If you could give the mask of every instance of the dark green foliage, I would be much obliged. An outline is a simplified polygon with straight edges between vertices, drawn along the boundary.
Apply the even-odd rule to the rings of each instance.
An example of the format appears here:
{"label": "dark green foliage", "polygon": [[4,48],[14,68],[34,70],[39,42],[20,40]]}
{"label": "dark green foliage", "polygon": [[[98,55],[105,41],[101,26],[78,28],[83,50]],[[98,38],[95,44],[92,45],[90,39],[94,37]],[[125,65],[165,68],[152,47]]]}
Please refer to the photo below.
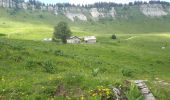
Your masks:
{"label": "dark green foliage", "polygon": [[0,33],[0,37],[3,36],[7,36],[4,34]]}
{"label": "dark green foliage", "polygon": [[38,16],[40,17],[38,18],[42,18],[43,20],[44,16],[42,14]]}
{"label": "dark green foliage", "polygon": [[128,99],[129,100],[144,100],[144,95],[143,97],[141,93],[138,88],[138,87],[133,84],[131,84],[129,88],[129,90],[126,94],[126,95]]}
{"label": "dark green foliage", "polygon": [[23,59],[21,55],[13,55],[15,56],[10,56],[9,59],[14,61],[17,62],[21,62]]}
{"label": "dark green foliage", "polygon": [[57,40],[57,38],[62,40],[63,43],[66,43],[67,42],[66,39],[71,36],[72,33],[69,27],[68,28],[68,24],[65,22],[60,22],[60,24],[59,22],[57,26],[55,26],[53,36],[54,40],[56,38]]}
{"label": "dark green foliage", "polygon": [[96,69],[92,69],[92,73],[93,77],[96,77],[97,76],[99,72],[99,68],[94,68]]}
{"label": "dark green foliage", "polygon": [[125,68],[121,70],[123,76],[129,77],[133,77],[134,71],[134,70],[127,68]]}
{"label": "dark green foliage", "polygon": [[45,60],[42,64],[43,67],[47,73],[54,73],[55,71],[54,65],[52,61],[48,60],[46,62]]}
{"label": "dark green foliage", "polygon": [[7,11],[11,16],[13,16],[17,14],[17,10],[16,9],[12,9]]}
{"label": "dark green foliage", "polygon": [[10,45],[10,46],[12,49],[22,51],[20,50],[25,50],[25,48],[21,45]]}
{"label": "dark green foliage", "polygon": [[164,62],[159,60],[157,60],[156,63],[159,64],[164,64]]}
{"label": "dark green foliage", "polygon": [[114,33],[114,36],[113,34],[111,38],[113,39],[117,39],[116,35]]}
{"label": "dark green foliage", "polygon": [[55,50],[54,53],[54,55],[59,56],[63,56],[65,54],[60,50]]}
{"label": "dark green foliage", "polygon": [[26,68],[27,66],[30,70],[31,69],[38,63],[33,60],[30,60],[26,62]]}

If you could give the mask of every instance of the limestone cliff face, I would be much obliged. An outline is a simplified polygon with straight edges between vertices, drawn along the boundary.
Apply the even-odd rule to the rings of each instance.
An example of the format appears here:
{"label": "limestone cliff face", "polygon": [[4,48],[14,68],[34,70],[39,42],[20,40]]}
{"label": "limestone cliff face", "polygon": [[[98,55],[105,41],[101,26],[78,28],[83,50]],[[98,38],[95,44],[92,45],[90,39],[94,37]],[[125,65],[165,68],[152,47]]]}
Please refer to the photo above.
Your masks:
{"label": "limestone cliff face", "polygon": [[168,10],[167,11],[170,13],[170,7],[166,9]]}
{"label": "limestone cliff face", "polygon": [[146,16],[157,17],[164,16],[168,14],[168,12],[166,12],[164,8],[163,8],[161,4],[154,4],[150,5],[152,4],[149,4],[145,5],[141,5],[140,8],[141,12]]}
{"label": "limestone cliff face", "polygon": [[[104,8],[99,8],[101,9],[97,8],[90,8],[92,9],[80,8],[82,9],[78,8],[74,7],[76,8],[71,7],[73,8],[67,8],[65,12],[64,10],[64,15],[72,21],[76,21],[75,20],[77,17],[78,19],[83,21],[87,21],[88,18],[86,17],[90,17],[90,19],[95,20],[97,20],[101,18],[107,18],[105,17],[109,18],[108,17],[115,19],[116,13],[115,9],[113,8],[110,10],[108,10]],[[88,15],[90,16],[87,16]]]}
{"label": "limestone cliff face", "polygon": [[87,18],[84,14],[80,13],[71,13],[67,12],[69,13],[65,13],[65,16],[71,20],[71,21],[75,21],[76,17],[77,18],[82,21],[87,21]]}
{"label": "limestone cliff face", "polygon": [[109,12],[109,13],[111,16],[111,17],[115,18],[116,16],[116,11],[114,7],[112,7],[112,8]]}
{"label": "limestone cliff face", "polygon": [[[130,10],[138,9],[130,6],[125,5],[120,7],[111,7],[107,8],[97,7],[99,8],[90,7],[72,6],[67,7],[63,6],[62,7],[51,5],[42,5],[38,8],[35,7],[35,5],[31,5],[30,3],[26,2],[21,2],[17,4],[13,1],[15,0],[0,0],[0,7],[9,8],[19,8],[27,10],[38,10],[51,12],[55,14],[56,16],[60,13],[59,12],[64,14],[66,17],[72,21],[76,21],[77,19],[83,21],[87,21],[90,19],[96,21],[97,21],[100,19],[107,19],[107,18],[111,19],[124,18],[128,19],[126,16],[128,16],[128,12],[126,11],[134,12]],[[158,17],[165,16],[169,14],[170,14],[170,7],[165,5],[163,6],[160,4],[143,4],[136,6],[140,8],[139,12],[148,17]],[[123,12],[122,9],[125,9]],[[121,16],[125,16],[125,17],[121,17]],[[133,16],[133,14],[130,15]],[[134,15],[135,17],[135,12]],[[134,9],[131,9],[132,8]]]}
{"label": "limestone cliff face", "polygon": [[76,21],[74,20],[78,19],[82,21],[87,21],[87,17],[86,17],[84,13],[83,15],[83,9],[82,8],[70,7],[71,8],[67,8],[63,11],[62,11],[66,17],[72,21]]}
{"label": "limestone cliff face", "polygon": [[113,6],[111,10],[108,10],[104,8],[96,9],[98,8],[92,8],[91,7],[90,12],[92,19],[96,19],[110,17],[115,18],[116,14],[116,12]]}

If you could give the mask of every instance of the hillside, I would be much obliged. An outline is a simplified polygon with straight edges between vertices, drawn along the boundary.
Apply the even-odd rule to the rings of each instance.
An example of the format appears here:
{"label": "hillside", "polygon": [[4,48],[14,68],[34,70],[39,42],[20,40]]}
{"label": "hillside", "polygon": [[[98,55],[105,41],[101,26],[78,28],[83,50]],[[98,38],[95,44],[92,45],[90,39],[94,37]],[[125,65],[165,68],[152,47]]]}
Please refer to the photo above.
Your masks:
{"label": "hillside", "polygon": [[[81,10],[80,8],[70,9],[66,10],[66,13],[62,12],[58,13],[57,15],[51,12],[46,11],[34,10],[27,10],[21,9],[17,11],[16,11],[12,9],[4,8],[0,8],[1,13],[0,18],[1,22],[1,26],[7,27],[11,27],[11,23],[15,23],[21,24],[27,27],[23,27],[25,28],[31,28],[30,30],[37,28],[32,26],[37,25],[42,27],[41,30],[43,29],[43,33],[49,33],[47,34],[52,33],[53,28],[58,22],[63,20],[68,22],[75,33],[85,33],[83,32],[102,34],[117,34],[122,33],[131,34],[142,33],[163,32],[169,32],[170,30],[169,28],[170,24],[170,16],[168,10],[168,6],[164,8],[160,5],[152,4],[154,5],[148,5],[148,7],[144,6],[134,6],[116,7],[111,9],[113,10],[108,10],[104,9],[100,11],[100,9],[93,8],[93,9],[88,11],[86,10]],[[18,32],[14,32],[17,30],[14,28],[18,28],[17,25],[13,25],[13,29],[15,29],[10,31],[10,33],[28,33],[28,31],[26,32],[22,31]],[[82,21],[81,18],[79,19],[80,16],[84,16],[83,18],[88,20],[86,21]],[[39,29],[35,29],[37,34],[38,33],[42,33]],[[6,34],[5,30],[3,31],[4,27],[1,31],[2,33],[5,32]],[[85,14],[83,15],[80,14]],[[104,28],[105,30],[102,29]],[[5,26],[4,25],[5,22]]]}
{"label": "hillside", "polygon": [[[147,84],[157,100],[169,100],[170,90],[170,68],[169,70],[170,60],[170,13],[169,6],[161,4],[150,4],[118,6],[110,9],[96,8],[97,7],[86,8],[74,7],[65,11],[61,8],[57,13],[53,11],[49,11],[49,8],[43,8],[46,10],[32,9],[26,9],[27,6],[20,5],[21,9],[8,8],[8,1],[4,6],[0,8],[0,84],[0,100],[6,100],[10,99],[15,100],[25,99],[34,100],[78,100],[76,99],[85,100],[100,100],[101,93],[90,93],[97,89],[105,92],[108,97],[116,94],[111,94],[113,87],[120,88],[123,90],[123,96],[130,100],[145,100],[136,86],[127,82],[129,80],[147,80]],[[74,35],[79,36],[97,36],[97,44],[63,44],[52,42],[43,42],[43,38],[52,38],[53,28],[59,21],[66,21],[69,25]],[[113,40],[111,36],[116,33],[117,39]],[[2,4],[0,0],[0,6]]]}
{"label": "hillside", "polygon": [[[30,41],[13,40],[5,39],[1,38],[0,43],[0,74],[1,78],[0,93],[2,99],[22,99],[27,98],[31,99],[36,98],[47,98],[55,96],[57,94],[54,94],[58,86],[62,84],[67,87],[66,91],[76,93],[72,96],[78,97],[83,95],[73,91],[80,88],[83,94],[87,95],[90,90],[98,86],[104,86],[106,87],[111,84],[122,84],[123,80],[132,79],[141,79],[148,80],[148,83],[157,99],[167,100],[170,91],[167,85],[163,85],[159,86],[159,83],[154,83],[156,82],[155,78],[158,78],[167,82],[170,82],[169,78],[170,76],[169,71],[169,46],[165,50],[161,49],[165,44],[165,40],[168,45],[170,44],[169,35],[161,34],[154,35],[154,34],[147,35],[147,34],[138,35],[137,34],[129,35],[119,35],[119,40],[111,40],[109,36],[102,36],[98,39],[99,43],[92,45],[81,44],[79,45],[64,45],[53,43],[49,43]],[[92,73],[94,69],[99,69],[96,75]],[[130,40],[126,40],[132,36],[136,36],[136,38]],[[130,74],[122,74],[122,71],[126,71]],[[70,97],[71,95],[69,92],[68,94]],[[131,96],[135,98],[132,94]]]}

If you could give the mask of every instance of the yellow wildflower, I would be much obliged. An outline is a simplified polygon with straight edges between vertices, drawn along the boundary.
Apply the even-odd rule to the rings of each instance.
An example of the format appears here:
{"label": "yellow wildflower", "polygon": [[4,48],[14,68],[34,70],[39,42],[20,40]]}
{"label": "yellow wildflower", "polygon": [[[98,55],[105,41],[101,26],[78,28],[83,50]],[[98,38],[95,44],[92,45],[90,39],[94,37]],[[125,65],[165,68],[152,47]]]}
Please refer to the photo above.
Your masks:
{"label": "yellow wildflower", "polygon": [[2,77],[2,81],[5,81],[4,77],[3,79]]}
{"label": "yellow wildflower", "polygon": [[52,96],[50,99],[51,100],[55,100]]}
{"label": "yellow wildflower", "polygon": [[91,95],[94,96],[92,97],[96,96],[96,93],[95,93]]}
{"label": "yellow wildflower", "polygon": [[52,80],[52,77],[49,77],[49,80]]}
{"label": "yellow wildflower", "polygon": [[85,100],[84,96],[81,96],[81,100]]}
{"label": "yellow wildflower", "polygon": [[71,100],[72,99],[68,96],[66,96],[66,98],[67,100]]}

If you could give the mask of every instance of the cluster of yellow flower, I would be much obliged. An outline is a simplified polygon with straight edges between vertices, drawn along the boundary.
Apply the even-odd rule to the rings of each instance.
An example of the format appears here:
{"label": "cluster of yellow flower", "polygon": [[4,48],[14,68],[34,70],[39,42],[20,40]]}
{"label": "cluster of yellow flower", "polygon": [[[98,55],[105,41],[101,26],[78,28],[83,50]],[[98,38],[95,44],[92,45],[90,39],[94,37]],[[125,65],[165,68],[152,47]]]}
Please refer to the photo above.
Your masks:
{"label": "cluster of yellow flower", "polygon": [[97,88],[93,90],[90,91],[90,95],[93,96],[99,96],[108,97],[106,98],[113,96],[114,96],[114,94],[111,90],[111,89],[101,86],[97,86]]}
{"label": "cluster of yellow flower", "polygon": [[80,100],[85,100],[85,99],[84,95],[82,95]]}
{"label": "cluster of yellow flower", "polygon": [[[66,96],[66,100],[71,100],[73,99],[69,96]],[[79,100],[85,100],[85,99],[84,95],[82,95]]]}
{"label": "cluster of yellow flower", "polygon": [[67,96],[66,95],[66,100],[71,100],[71,97]]}
{"label": "cluster of yellow flower", "polygon": [[1,80],[4,81],[5,81],[4,76],[2,76]]}

